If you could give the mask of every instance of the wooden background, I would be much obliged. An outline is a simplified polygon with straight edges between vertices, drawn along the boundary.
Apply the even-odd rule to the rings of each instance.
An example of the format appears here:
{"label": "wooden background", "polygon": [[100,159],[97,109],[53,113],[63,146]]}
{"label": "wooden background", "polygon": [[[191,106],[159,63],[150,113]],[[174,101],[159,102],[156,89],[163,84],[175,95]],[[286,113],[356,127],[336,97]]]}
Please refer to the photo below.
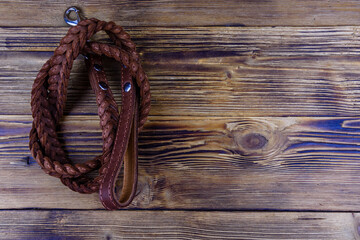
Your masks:
{"label": "wooden background", "polygon": [[[312,1],[308,0],[226,1],[185,0],[123,1],[30,1],[15,0],[0,2],[0,239],[177,239],[360,239],[360,26],[360,1],[353,0]],[[61,184],[59,180],[45,175],[31,156],[28,147],[28,135],[32,121],[29,102],[32,83],[39,69],[49,57],[68,28],[63,21],[63,14],[66,8],[73,5],[80,7],[86,16],[115,21],[129,32],[136,44],[151,82],[152,108],[149,119],[140,137],[139,148],[140,173],[137,196],[128,210],[111,212],[103,210],[97,194],[84,195],[73,192]],[[101,153],[101,135],[95,100],[87,80],[84,64],[76,60],[71,76],[66,113],[60,133],[71,158],[76,162],[86,160]],[[109,61],[106,70],[114,92],[119,92],[117,65]]]}

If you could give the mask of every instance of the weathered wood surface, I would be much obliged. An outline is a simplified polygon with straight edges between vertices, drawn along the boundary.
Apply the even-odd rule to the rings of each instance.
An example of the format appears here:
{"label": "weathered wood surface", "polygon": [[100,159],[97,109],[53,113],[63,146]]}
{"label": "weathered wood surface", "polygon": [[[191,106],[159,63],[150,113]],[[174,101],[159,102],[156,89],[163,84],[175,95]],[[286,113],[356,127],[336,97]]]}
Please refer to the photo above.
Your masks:
{"label": "weathered wood surface", "polygon": [[[359,55],[360,44],[358,26],[328,27],[309,28],[299,27],[253,28],[231,27],[224,28],[214,27],[176,28],[144,27],[130,28],[129,31],[138,46],[147,72],[151,80],[152,100],[152,115],[160,116],[225,116],[232,117],[265,116],[351,116],[358,115],[360,108],[359,88],[360,84]],[[29,101],[32,82],[41,66],[49,57],[67,28],[0,28],[0,72],[0,101],[2,114],[30,114]],[[94,97],[89,86],[83,62],[79,60],[75,65],[72,77],[77,80],[70,81],[67,112],[84,114],[97,113]],[[119,73],[116,69],[117,64],[110,62],[107,71],[116,92]],[[17,104],[6,104],[11,101]]]}
{"label": "weathered wood surface", "polygon": [[96,211],[40,211],[29,210],[25,211],[0,211],[0,237],[8,239],[255,239],[322,239],[326,240],[353,239],[359,239],[358,227],[360,214],[342,213],[317,213],[303,212],[299,213],[283,212],[223,212],[151,211],[128,211],[118,212]]}
{"label": "weathered wood surface", "polygon": [[[274,117],[232,118],[179,118],[150,117],[140,139],[140,177],[137,197],[131,208],[141,208],[239,210],[247,209],[349,211],[360,210],[360,158],[359,154],[360,134],[360,120],[356,118],[328,118]],[[0,208],[51,208],[82,209],[101,208],[97,194],[83,195],[72,192],[61,184],[56,178],[46,176],[29,154],[28,147],[28,134],[31,124],[31,117],[26,115],[2,115],[0,122],[1,135],[0,162],[0,181],[3,185],[0,194]],[[101,153],[101,135],[97,116],[67,116],[60,131],[70,157],[76,161],[84,161]]]}
{"label": "weathered wood surface", "polygon": [[[16,0],[0,2],[0,239],[111,239],[116,238],[181,239],[359,239],[359,218],[360,204],[360,149],[359,46],[360,1],[351,0],[310,1],[290,0],[244,1],[76,1],[69,2]],[[82,7],[86,16],[115,21],[129,32],[136,43],[146,70],[151,80],[152,108],[149,119],[140,138],[140,175],[137,197],[128,211],[105,212],[96,194],[84,195],[73,192],[61,184],[58,179],[45,175],[30,155],[28,148],[28,134],[31,125],[30,100],[31,85],[37,73],[68,29],[63,22],[63,12],[70,4]],[[60,134],[69,156],[78,163],[101,153],[101,141],[95,100],[88,84],[84,66],[81,59],[75,63],[69,88],[68,103]],[[116,64],[107,61],[106,71],[115,94],[119,92],[118,79],[119,72]]]}
{"label": "weathered wood surface", "polygon": [[356,0],[332,0],[322,1],[300,0],[269,0],[265,1],[233,0],[186,0],[178,1],[174,0],[168,1],[161,0],[145,1],[107,0],[103,1],[93,0],[84,1],[80,0],[66,1],[34,1],[13,0],[9,1],[0,1],[0,26],[45,26],[50,27],[65,26],[63,19],[63,14],[66,8],[73,5],[81,7],[87,17],[96,17],[100,19],[112,20],[120,23],[124,26],[133,26],[137,25],[150,26],[227,26],[231,25],[264,26],[302,26],[357,25],[360,21],[359,9],[360,2]]}

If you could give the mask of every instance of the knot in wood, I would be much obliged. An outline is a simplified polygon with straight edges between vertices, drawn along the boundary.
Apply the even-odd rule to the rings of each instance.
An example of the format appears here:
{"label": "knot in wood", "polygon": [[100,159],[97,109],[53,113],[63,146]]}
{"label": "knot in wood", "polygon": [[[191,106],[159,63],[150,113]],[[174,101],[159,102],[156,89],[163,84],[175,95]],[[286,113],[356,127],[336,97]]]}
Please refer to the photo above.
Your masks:
{"label": "knot in wood", "polygon": [[239,162],[250,163],[248,162],[259,163],[266,165],[280,164],[277,161],[273,162],[286,147],[287,143],[287,137],[281,126],[277,125],[279,122],[270,122],[265,119],[256,119],[253,118],[249,119],[244,119],[240,121],[228,123],[225,125],[230,132],[230,136],[233,142],[232,148],[232,152],[239,154],[238,158]]}
{"label": "knot in wood", "polygon": [[258,133],[249,133],[239,139],[239,142],[243,147],[251,150],[255,150],[263,148],[267,143],[269,141],[264,136]]}

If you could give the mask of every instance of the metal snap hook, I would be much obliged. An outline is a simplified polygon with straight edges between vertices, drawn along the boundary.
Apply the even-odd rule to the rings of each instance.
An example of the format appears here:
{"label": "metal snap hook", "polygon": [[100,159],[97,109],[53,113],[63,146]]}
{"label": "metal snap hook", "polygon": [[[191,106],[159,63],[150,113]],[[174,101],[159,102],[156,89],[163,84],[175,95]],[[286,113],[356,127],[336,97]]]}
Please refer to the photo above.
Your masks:
{"label": "metal snap hook", "polygon": [[[80,14],[80,10],[78,8],[74,7],[70,7],[65,11],[64,16],[64,20],[67,24],[71,26],[75,26],[81,21]],[[73,20],[69,18],[70,13],[74,11],[76,15],[76,20]]]}

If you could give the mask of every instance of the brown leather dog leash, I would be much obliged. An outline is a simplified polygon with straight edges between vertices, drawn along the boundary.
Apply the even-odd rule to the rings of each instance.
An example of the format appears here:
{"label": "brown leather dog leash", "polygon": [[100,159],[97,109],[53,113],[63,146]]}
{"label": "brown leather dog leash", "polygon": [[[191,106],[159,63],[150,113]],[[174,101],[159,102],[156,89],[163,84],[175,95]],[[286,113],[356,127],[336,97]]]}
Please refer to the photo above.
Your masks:
{"label": "brown leather dog leash", "polygon": [[[82,193],[91,193],[99,191],[101,201],[105,208],[112,210],[128,206],[135,196],[137,181],[137,163],[138,153],[137,149],[138,133],[146,121],[150,108],[150,88],[148,79],[141,66],[139,57],[135,49],[135,44],[130,40],[130,36],[119,26],[112,22],[105,22],[93,18],[80,21],[76,26],[70,28],[66,36],[62,39],[53,56],[43,65],[34,82],[31,95],[31,105],[33,120],[29,144],[33,156],[44,171],[52,176],[60,178],[62,183],[75,191]],[[96,98],[102,131],[103,147],[103,154],[84,163],[73,164],[71,160],[67,158],[59,140],[56,130],[64,111],[69,77],[73,62],[81,52],[84,56],[89,73],[89,79]],[[122,64],[121,73],[122,104],[120,114],[102,67],[101,56],[111,57]],[[90,41],[91,37],[100,30],[104,30],[115,44],[111,45]],[[116,181],[123,166],[124,172],[122,187],[119,198],[116,189]],[[99,169],[98,177],[90,178],[87,174]]]}

